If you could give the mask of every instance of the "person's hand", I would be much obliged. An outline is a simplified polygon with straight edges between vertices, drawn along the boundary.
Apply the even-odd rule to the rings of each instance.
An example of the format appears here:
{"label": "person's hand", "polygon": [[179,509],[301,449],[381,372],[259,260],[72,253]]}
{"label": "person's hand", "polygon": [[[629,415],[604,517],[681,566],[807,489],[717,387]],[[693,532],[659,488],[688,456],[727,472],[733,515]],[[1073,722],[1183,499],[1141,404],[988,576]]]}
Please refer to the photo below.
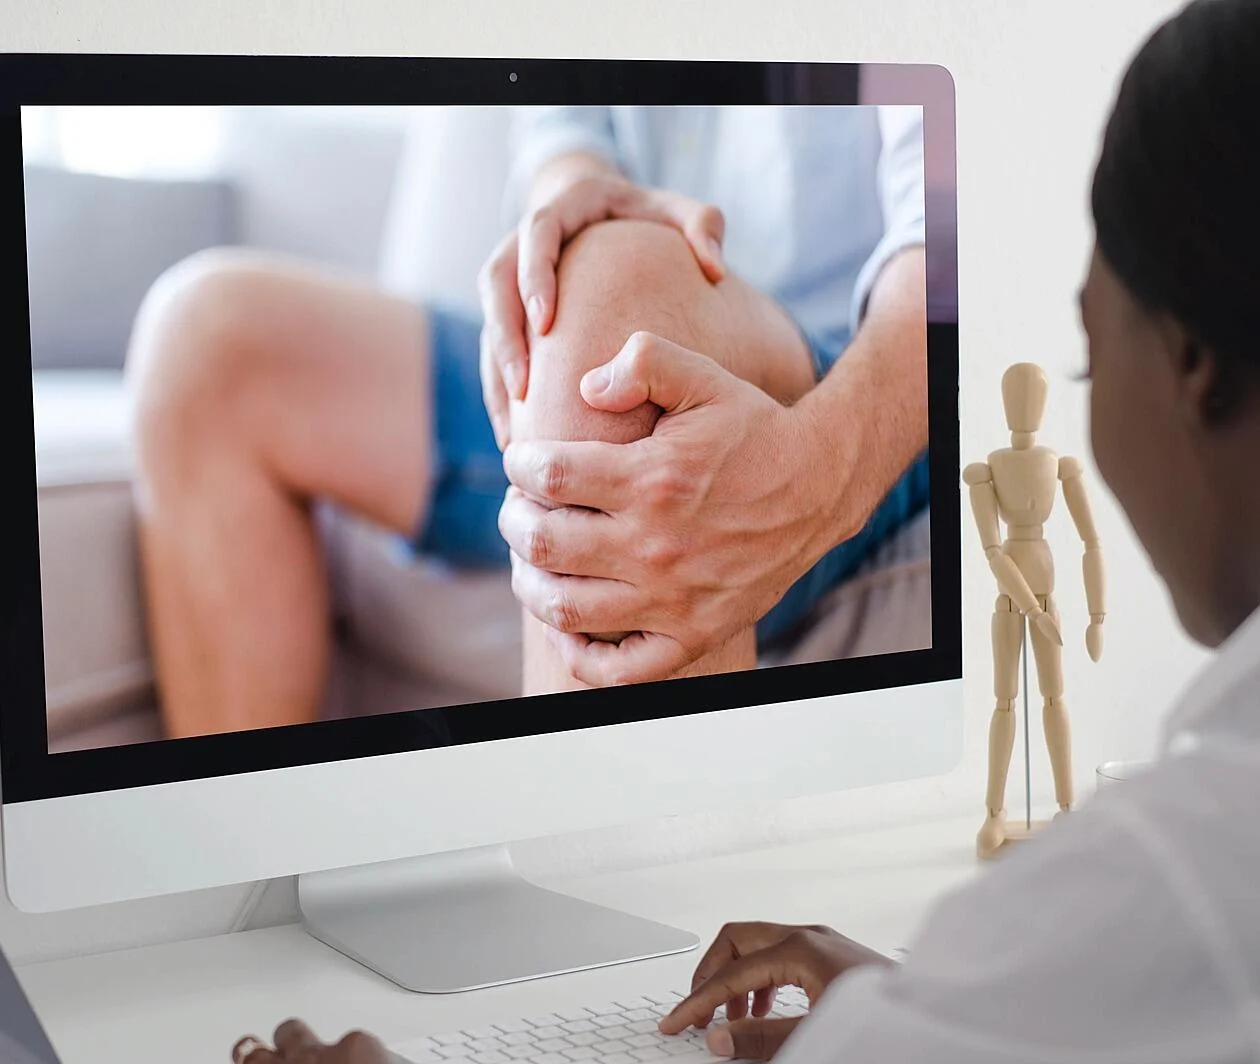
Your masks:
{"label": "person's hand", "polygon": [[525,398],[528,376],[528,328],[541,337],[551,329],[556,307],[556,271],[562,248],[584,228],[614,218],[654,221],[675,227],[685,236],[705,276],[716,284],[725,274],[721,245],[724,235],[724,218],[718,209],[670,191],[644,188],[612,173],[580,179],[522,220],[517,229],[506,236],[482,268],[478,282],[484,321],[481,337],[480,370],[484,401],[501,449],[508,442],[509,400]]}
{"label": "person's hand", "polygon": [[390,1064],[395,1059],[376,1038],[361,1032],[352,1032],[333,1044],[323,1044],[303,1022],[291,1019],[277,1028],[270,1046],[253,1036],[242,1039],[233,1047],[231,1057],[233,1064]]}
{"label": "person's hand", "polygon": [[1062,636],[1054,617],[1039,606],[1027,612],[1028,619],[1049,639],[1056,645],[1062,646]]}
{"label": "person's hand", "polygon": [[691,994],[659,1022],[662,1033],[678,1034],[690,1027],[706,1028],[718,1007],[726,1005],[727,1025],[713,1029],[706,1039],[709,1050],[719,1056],[741,1059],[769,1060],[799,1023],[799,1018],[765,1019],[773,1009],[777,988],[792,985],[804,990],[812,1006],[835,978],[852,968],[872,964],[891,966],[894,961],[823,926],[797,927],[766,923],[738,923],[725,926],[700,962],[693,978]]}
{"label": "person's hand", "polygon": [[[754,625],[827,550],[860,529],[868,516],[858,511],[838,518],[831,498],[859,507],[844,491],[854,458],[838,453],[823,453],[804,406],[786,407],[705,357],[647,333],[634,335],[611,362],[586,374],[580,385],[584,400],[599,410],[625,412],[650,402],[664,410],[650,437],[627,444],[571,441],[531,441],[510,444],[503,463],[511,484],[500,513],[500,529],[512,552],[514,593],[526,608],[547,626],[547,634],[574,678],[596,687],[663,679]],[[632,632],[618,643],[590,639],[586,633]]]}
{"label": "person's hand", "polygon": [[1086,631],[1086,641],[1087,651],[1092,661],[1098,662],[1102,656],[1103,642],[1103,621],[1101,616],[1092,616]]}

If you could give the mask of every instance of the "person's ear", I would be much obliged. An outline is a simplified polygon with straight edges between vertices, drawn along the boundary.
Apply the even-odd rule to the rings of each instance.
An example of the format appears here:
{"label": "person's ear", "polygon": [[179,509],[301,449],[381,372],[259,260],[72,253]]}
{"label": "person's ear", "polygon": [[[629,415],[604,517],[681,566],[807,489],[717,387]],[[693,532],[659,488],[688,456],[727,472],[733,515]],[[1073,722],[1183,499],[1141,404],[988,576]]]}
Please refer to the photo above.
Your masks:
{"label": "person's ear", "polygon": [[1228,416],[1230,406],[1229,388],[1220,358],[1172,318],[1163,315],[1158,326],[1163,347],[1173,373],[1177,407],[1188,427],[1197,428],[1214,428]]}

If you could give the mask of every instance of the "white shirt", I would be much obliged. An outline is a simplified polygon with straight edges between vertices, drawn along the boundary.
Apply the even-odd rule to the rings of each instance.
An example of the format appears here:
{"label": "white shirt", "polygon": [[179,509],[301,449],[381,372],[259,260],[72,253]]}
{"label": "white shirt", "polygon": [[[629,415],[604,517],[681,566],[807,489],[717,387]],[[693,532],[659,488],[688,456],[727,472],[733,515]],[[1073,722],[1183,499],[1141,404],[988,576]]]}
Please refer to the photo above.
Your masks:
{"label": "white shirt", "polygon": [[514,218],[530,181],[542,165],[563,154],[581,150],[605,158],[638,184],[673,190],[722,209],[726,222],[724,258],[735,273],[779,303],[813,336],[843,343],[856,330],[873,283],[885,263],[899,250],[924,243],[924,160],[922,107],[765,106],[585,107],[518,107],[514,114],[512,170],[508,185],[508,209]]}
{"label": "white shirt", "polygon": [[837,981],[779,1054],[779,1064],[1067,1064],[1195,1064],[1260,1061],[1260,648],[1259,612],[1234,634],[1167,724],[1161,758],[1140,777],[1105,790],[936,908],[900,969],[858,969]]}

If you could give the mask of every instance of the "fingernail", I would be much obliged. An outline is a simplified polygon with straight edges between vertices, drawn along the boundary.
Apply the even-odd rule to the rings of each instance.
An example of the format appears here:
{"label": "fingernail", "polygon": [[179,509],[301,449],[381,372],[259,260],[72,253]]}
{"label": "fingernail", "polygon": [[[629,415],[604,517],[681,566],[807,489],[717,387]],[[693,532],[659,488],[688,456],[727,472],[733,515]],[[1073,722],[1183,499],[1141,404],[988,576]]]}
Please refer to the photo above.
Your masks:
{"label": "fingernail", "polygon": [[734,1049],[733,1038],[728,1028],[723,1027],[713,1030],[708,1037],[707,1042],[709,1050],[716,1055],[728,1058],[734,1056]]}
{"label": "fingernail", "polygon": [[607,390],[611,384],[612,378],[611,370],[607,364],[596,368],[588,373],[585,378],[586,389],[593,394],[598,394]]}
{"label": "fingernail", "polygon": [[543,312],[543,304],[540,296],[534,295],[529,298],[527,302],[527,313],[532,326],[536,332],[542,332]]}
{"label": "fingernail", "polygon": [[720,268],[724,268],[724,264],[722,248],[719,242],[713,238],[708,238],[707,245],[711,256],[714,263]]}

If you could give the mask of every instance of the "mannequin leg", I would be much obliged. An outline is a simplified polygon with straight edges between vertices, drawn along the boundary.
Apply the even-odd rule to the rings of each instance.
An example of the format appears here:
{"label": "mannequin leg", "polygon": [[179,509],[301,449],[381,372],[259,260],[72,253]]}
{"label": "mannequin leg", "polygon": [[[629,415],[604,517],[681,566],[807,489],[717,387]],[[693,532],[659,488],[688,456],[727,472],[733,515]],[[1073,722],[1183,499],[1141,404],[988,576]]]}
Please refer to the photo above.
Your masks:
{"label": "mannequin leg", "polygon": [[986,801],[987,814],[985,822],[977,838],[977,852],[980,857],[988,857],[1000,847],[1005,837],[1005,794],[1016,729],[1015,702],[1018,692],[1018,667],[1022,641],[1024,619],[1014,608],[1009,596],[1001,595],[996,601],[992,624],[995,708],[991,721],[989,736],[989,774]]}
{"label": "mannequin leg", "polygon": [[[1070,724],[1063,695],[1062,648],[1044,636],[1033,625],[1031,635],[1040,692],[1043,698],[1043,725],[1054,782],[1056,800],[1062,813],[1070,809],[1074,800],[1070,738]],[[1053,596],[1046,596],[1040,600],[1047,613],[1058,623],[1059,615]]]}

